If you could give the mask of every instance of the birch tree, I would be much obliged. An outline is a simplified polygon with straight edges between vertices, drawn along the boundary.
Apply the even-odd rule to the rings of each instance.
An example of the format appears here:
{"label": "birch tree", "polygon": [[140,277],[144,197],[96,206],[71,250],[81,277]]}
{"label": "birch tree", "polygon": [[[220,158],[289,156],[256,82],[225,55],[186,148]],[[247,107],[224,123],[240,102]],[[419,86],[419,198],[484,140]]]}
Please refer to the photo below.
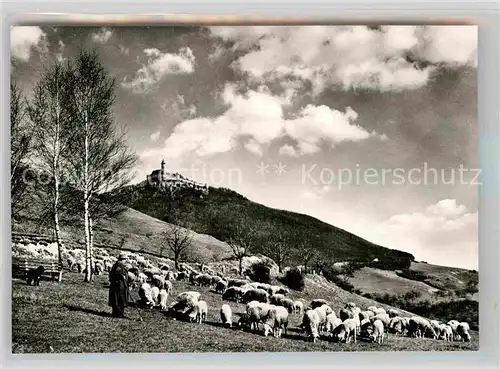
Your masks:
{"label": "birch tree", "polygon": [[99,200],[98,195],[116,188],[129,180],[127,173],[135,164],[138,157],[127,147],[125,134],[115,122],[112,110],[115,99],[115,81],[103,67],[95,51],[91,52],[82,51],[71,68],[71,86],[68,105],[72,122],[77,129],[72,140],[72,154],[69,158],[73,173],[73,182],[81,194],[86,250],[86,271],[84,280],[88,282],[92,280],[92,262],[94,231],[94,216],[99,213],[92,210],[92,204]]}
{"label": "birch tree", "polygon": [[52,225],[58,249],[58,260],[62,265],[62,245],[60,233],[60,185],[62,177],[64,158],[68,157],[69,146],[68,141],[71,137],[71,127],[68,123],[68,116],[65,107],[68,90],[68,72],[66,67],[57,61],[53,66],[46,70],[35,87],[33,97],[28,106],[28,114],[33,127],[32,132],[34,140],[33,150],[35,155],[35,162],[51,179],[50,189],[48,193],[48,197],[43,205],[52,219]]}
{"label": "birch tree", "polygon": [[11,150],[10,182],[11,184],[11,207],[12,215],[15,215],[20,209],[22,198],[26,188],[26,184],[23,179],[23,172],[26,167],[26,162],[30,153],[31,143],[31,136],[29,133],[29,128],[25,119],[26,115],[26,107],[24,98],[20,89],[16,82],[11,81],[10,86],[10,96]]}

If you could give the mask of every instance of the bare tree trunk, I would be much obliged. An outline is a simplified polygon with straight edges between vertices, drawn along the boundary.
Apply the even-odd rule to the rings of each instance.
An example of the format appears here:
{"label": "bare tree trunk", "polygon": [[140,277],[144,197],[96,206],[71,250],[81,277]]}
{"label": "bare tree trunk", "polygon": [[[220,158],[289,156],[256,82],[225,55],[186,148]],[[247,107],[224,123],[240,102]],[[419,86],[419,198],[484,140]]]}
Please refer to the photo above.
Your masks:
{"label": "bare tree trunk", "polygon": [[56,175],[54,179],[54,187],[55,192],[54,201],[54,228],[58,251],[58,261],[62,266],[62,243],[60,235],[59,216],[58,212],[59,202],[59,179],[57,175]]}
{"label": "bare tree trunk", "polygon": [[244,259],[240,258],[239,261],[239,274],[241,277],[242,273],[242,260]]}
{"label": "bare tree trunk", "polygon": [[90,200],[89,193],[88,167],[89,153],[88,125],[88,120],[86,118],[85,123],[85,140],[84,167],[84,220],[85,232],[86,254],[86,270],[84,282],[91,282],[91,254],[90,231],[90,226],[89,222],[90,218],[89,205]]}
{"label": "bare tree trunk", "polygon": [[180,270],[179,269],[178,257],[179,257],[176,253],[174,256],[174,259],[176,271]]}
{"label": "bare tree trunk", "polygon": [[[94,239],[93,222],[91,215],[89,213],[89,233],[90,253],[90,265],[93,266],[94,266],[94,247],[93,243]],[[90,279],[93,280],[94,278],[93,270],[91,267],[91,272]]]}

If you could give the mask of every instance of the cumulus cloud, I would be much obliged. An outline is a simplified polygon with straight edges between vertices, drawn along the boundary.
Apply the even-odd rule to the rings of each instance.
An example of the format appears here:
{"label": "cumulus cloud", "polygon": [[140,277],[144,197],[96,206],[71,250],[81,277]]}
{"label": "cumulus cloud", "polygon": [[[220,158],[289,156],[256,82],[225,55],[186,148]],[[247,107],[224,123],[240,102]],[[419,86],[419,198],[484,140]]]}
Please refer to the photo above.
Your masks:
{"label": "cumulus cloud", "polygon": [[24,26],[15,26],[11,28],[11,52],[13,56],[25,62],[29,60],[33,49],[43,52],[47,47],[47,39],[45,34],[40,27]]}
{"label": "cumulus cloud", "polygon": [[111,30],[104,27],[99,31],[94,33],[93,33],[91,37],[94,42],[104,44],[108,42],[112,36],[112,32]]}
{"label": "cumulus cloud", "polygon": [[454,265],[466,268],[477,268],[478,256],[478,213],[470,211],[466,206],[457,203],[456,199],[445,199],[429,206],[421,212],[394,215],[382,223],[378,228],[380,239],[386,246],[398,248],[413,253],[417,259],[432,262],[442,262],[446,260],[448,265]]}
{"label": "cumulus cloud", "polygon": [[[257,80],[285,81],[290,77],[298,78],[312,85],[312,94],[317,94],[331,86],[338,86],[345,89],[368,89],[391,91],[418,88],[426,84],[435,68],[432,63],[446,63],[458,65],[475,65],[477,38],[475,26],[458,26],[454,29],[447,26],[421,27],[409,26],[387,26],[377,30],[362,26],[316,26],[294,27],[284,26],[266,27],[211,27],[213,35],[233,44],[233,48],[242,51],[243,55],[235,61],[233,67],[247,73],[250,79]],[[419,63],[419,58],[431,63]]]}
{"label": "cumulus cloud", "polygon": [[191,152],[203,156],[230,151],[241,144],[249,151],[258,155],[262,155],[262,146],[267,145],[279,138],[287,137],[295,141],[297,149],[290,145],[283,146],[280,150],[280,154],[294,156],[317,153],[321,148],[321,144],[325,144],[331,147],[341,142],[350,141],[360,141],[375,135],[354,124],[359,114],[349,107],[343,112],[324,106],[307,105],[294,116],[288,119],[284,118],[283,108],[287,103],[287,98],[271,94],[268,89],[262,88],[244,93],[237,92],[235,86],[228,83],[222,92],[221,97],[224,103],[229,106],[225,113],[215,118],[201,118],[185,120],[176,126],[171,136],[167,139],[165,148],[169,156],[178,156]]}
{"label": "cumulus cloud", "polygon": [[314,188],[310,190],[302,192],[299,196],[301,198],[307,200],[316,200],[322,198],[323,196],[331,191],[331,187],[329,186],[321,186],[323,187]]}
{"label": "cumulus cloud", "polygon": [[358,118],[358,114],[348,106],[345,112],[332,109],[324,105],[320,106],[308,105],[300,111],[297,117],[286,121],[285,126],[286,133],[298,143],[299,151],[304,154],[312,154],[317,152],[321,149],[320,144],[325,142],[332,146],[339,142],[350,141],[359,141],[369,138],[371,134],[359,126],[351,123]]}
{"label": "cumulus cloud", "polygon": [[150,140],[154,142],[158,140],[160,136],[161,131],[159,131],[152,133],[150,136]]}
{"label": "cumulus cloud", "polygon": [[140,68],[136,73],[135,77],[130,81],[125,80],[121,83],[123,87],[131,90],[136,93],[142,93],[149,92],[154,85],[161,81],[164,76],[171,74],[188,74],[194,71],[195,56],[189,47],[183,47],[176,53],[162,53],[158,48],[150,48],[144,49],[144,53],[148,58],[147,63]]}

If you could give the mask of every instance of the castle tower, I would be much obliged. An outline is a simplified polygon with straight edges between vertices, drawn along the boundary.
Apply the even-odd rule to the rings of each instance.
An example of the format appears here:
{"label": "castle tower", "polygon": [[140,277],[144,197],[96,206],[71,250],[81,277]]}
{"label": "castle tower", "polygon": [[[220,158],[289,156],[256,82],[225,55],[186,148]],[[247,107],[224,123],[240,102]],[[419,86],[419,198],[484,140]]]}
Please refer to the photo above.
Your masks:
{"label": "castle tower", "polygon": [[161,164],[160,181],[163,182],[165,178],[165,160],[163,159],[161,163]]}

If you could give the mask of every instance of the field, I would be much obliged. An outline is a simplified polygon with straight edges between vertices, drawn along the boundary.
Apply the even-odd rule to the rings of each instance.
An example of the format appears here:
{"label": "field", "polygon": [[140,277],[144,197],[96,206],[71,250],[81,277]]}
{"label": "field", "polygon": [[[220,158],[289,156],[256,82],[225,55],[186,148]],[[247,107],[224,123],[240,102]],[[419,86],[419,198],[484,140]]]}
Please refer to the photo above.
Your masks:
{"label": "field", "polygon": [[[297,328],[302,318],[297,314],[292,315],[288,333],[281,338],[266,337],[260,334],[221,327],[219,313],[222,302],[221,296],[204,287],[194,287],[185,282],[174,282],[173,296],[187,290],[198,290],[209,307],[207,321],[200,325],[170,319],[157,310],[140,310],[135,307],[128,307],[125,314],[128,319],[116,319],[109,317],[110,309],[107,305],[108,283],[106,274],[99,276],[90,284],[83,283],[81,274],[66,272],[62,282],[42,281],[39,287],[27,286],[23,280],[12,279],[12,325],[13,353],[92,353],[115,352],[186,352],[307,351],[439,351],[478,350],[479,340],[478,332],[472,332],[472,342],[449,342],[388,335],[387,340],[381,345],[359,340],[356,344],[341,344],[322,340],[315,343],[305,341],[305,337]],[[348,301],[354,301],[357,305],[365,308],[370,305],[385,306],[334,287],[320,277],[306,280],[305,292],[291,294],[294,299],[303,298],[307,303],[313,298],[321,297],[327,299],[336,311]],[[244,305],[230,302],[234,314],[243,311]],[[136,291],[132,297],[138,298]]]}

